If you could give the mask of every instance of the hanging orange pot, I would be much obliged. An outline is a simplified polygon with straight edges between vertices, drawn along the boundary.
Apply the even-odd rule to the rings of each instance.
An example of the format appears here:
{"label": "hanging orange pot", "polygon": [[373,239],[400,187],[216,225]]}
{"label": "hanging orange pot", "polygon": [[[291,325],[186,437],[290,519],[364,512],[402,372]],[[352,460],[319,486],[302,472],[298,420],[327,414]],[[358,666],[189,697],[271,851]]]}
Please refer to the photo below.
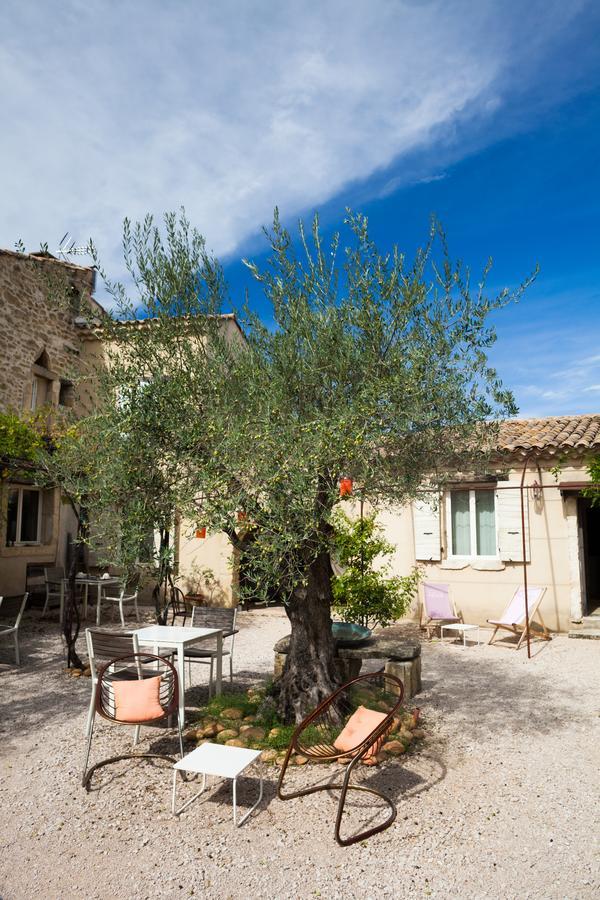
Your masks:
{"label": "hanging orange pot", "polygon": [[196,529],[195,533],[195,537],[199,539],[203,539],[207,537],[206,536],[207,531],[206,527],[201,527]]}
{"label": "hanging orange pot", "polygon": [[237,514],[237,520],[240,524],[241,523],[245,522],[247,519],[247,514],[243,511],[238,511]]}
{"label": "hanging orange pot", "polygon": [[341,497],[349,496],[352,494],[353,486],[353,481],[350,477],[345,477],[340,479],[339,485]]}

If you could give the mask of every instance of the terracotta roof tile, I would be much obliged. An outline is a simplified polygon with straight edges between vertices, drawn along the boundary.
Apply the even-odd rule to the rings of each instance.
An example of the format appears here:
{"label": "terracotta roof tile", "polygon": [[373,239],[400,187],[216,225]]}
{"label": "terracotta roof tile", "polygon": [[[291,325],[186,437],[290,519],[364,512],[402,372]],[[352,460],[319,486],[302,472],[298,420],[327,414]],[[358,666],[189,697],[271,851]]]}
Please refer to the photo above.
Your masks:
{"label": "terracotta roof tile", "polygon": [[547,453],[552,455],[572,451],[584,451],[595,450],[600,452],[600,413],[594,414],[550,417],[537,419],[506,420],[500,424],[497,448],[503,452],[523,454],[530,450]]}

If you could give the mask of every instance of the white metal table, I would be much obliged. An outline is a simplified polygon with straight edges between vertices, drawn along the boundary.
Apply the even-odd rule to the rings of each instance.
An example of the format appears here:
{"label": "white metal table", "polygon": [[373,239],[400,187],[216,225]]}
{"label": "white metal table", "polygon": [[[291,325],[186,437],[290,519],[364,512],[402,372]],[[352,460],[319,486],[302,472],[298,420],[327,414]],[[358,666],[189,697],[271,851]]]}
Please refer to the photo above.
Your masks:
{"label": "white metal table", "polygon": [[104,578],[95,576],[76,576],[75,583],[84,587],[83,612],[83,617],[87,619],[88,592],[90,586],[97,586],[97,592],[96,621],[99,625],[100,610],[102,593],[103,589],[117,585],[121,585],[122,579],[115,577]]}
{"label": "white metal table", "polygon": [[[76,576],[75,581],[76,586],[80,586],[84,588],[83,599],[83,618],[87,619],[88,594],[90,586],[97,586],[97,618],[98,618],[101,600],[101,593],[104,588],[121,584],[122,579],[112,576],[108,578],[104,578],[97,576]],[[59,620],[62,625],[64,618],[64,603],[65,595],[69,585],[69,579],[64,577],[61,581],[60,602]]]}
{"label": "white metal table", "polygon": [[[237,777],[254,763],[260,755],[261,751],[215,744],[207,742],[186,755],[174,765],[172,801],[172,815],[178,816],[205,791],[207,776],[211,775],[232,780],[233,786],[233,820],[235,826],[241,826],[261,802],[263,794],[263,776],[259,773],[259,797],[252,807],[237,821]],[[201,790],[188,800],[177,810],[176,805],[176,787],[178,770],[185,772],[201,773],[203,777]]]}
{"label": "white metal table", "polygon": [[480,645],[480,626],[475,624],[455,623],[449,624],[441,625],[440,629],[442,642],[444,635],[444,630],[448,630],[456,632],[462,632],[463,636],[463,646],[466,647],[466,632],[476,629],[477,631],[477,645]]}
{"label": "white metal table", "polygon": [[186,647],[200,642],[209,638],[217,638],[216,695],[221,694],[222,686],[223,635],[220,629],[179,626],[152,625],[136,630],[137,639],[140,645],[152,645],[157,656],[159,647],[176,650],[177,654],[177,665],[179,680],[179,716],[182,728],[185,723],[185,659],[184,652]]}

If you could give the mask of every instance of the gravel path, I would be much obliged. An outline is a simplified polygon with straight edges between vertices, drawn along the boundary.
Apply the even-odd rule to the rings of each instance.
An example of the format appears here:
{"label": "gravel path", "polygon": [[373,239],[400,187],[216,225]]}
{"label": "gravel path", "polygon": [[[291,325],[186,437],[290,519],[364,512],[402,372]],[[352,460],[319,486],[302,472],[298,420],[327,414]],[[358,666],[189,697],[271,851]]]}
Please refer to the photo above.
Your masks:
{"label": "gravel path", "polygon": [[[284,803],[275,798],[276,769],[265,766],[265,802],[241,829],[232,828],[230,785],[214,789],[175,820],[169,814],[171,778],[167,763],[121,763],[98,772],[90,795],[80,788],[84,723],[91,682],[64,676],[57,626],[25,619],[23,646],[25,664],[19,672],[6,663],[10,648],[0,645],[0,894],[1,900],[189,897],[226,898],[454,898],[597,898],[600,894],[598,779],[600,764],[600,642],[555,638],[550,644],[536,645],[537,656],[529,663],[525,653],[498,647],[424,646],[423,692],[416,701],[423,711],[428,735],[418,752],[367,771],[360,777],[384,787],[397,801],[398,817],[392,828],[358,846],[343,850],[333,840],[335,800],[325,793]],[[277,609],[242,614],[236,657],[236,686],[248,687],[271,669],[273,643],[288,630],[285,619]],[[96,759],[128,746],[129,731],[101,723],[93,751]],[[173,748],[172,734],[146,728],[145,745]],[[376,813],[359,802],[348,817],[348,830]],[[191,705],[206,697],[205,667],[196,667],[199,686],[189,694]],[[257,783],[250,779],[240,786],[240,803],[252,802]],[[306,766],[291,773],[296,782],[323,773]]]}

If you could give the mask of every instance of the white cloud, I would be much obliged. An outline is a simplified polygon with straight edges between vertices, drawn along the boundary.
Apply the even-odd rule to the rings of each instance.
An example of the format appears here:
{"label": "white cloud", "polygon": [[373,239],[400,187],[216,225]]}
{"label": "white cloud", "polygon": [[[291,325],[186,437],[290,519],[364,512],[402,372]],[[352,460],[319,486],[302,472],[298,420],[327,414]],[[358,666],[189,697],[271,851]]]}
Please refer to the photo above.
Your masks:
{"label": "white cloud", "polygon": [[[0,50],[0,95],[4,128],[0,141],[0,245],[10,247],[18,237],[34,248],[43,240],[56,243],[67,229],[82,243],[92,235],[113,272],[118,269],[121,220],[185,206],[189,216],[206,236],[210,248],[220,255],[232,252],[270,218],[275,203],[288,216],[328,201],[347,185],[366,178],[407,154],[453,132],[457,122],[495,114],[514,85],[525,81],[585,3],[498,4],[493,0],[438,2],[273,2],[119,2],[5,0]],[[442,178],[434,170],[418,180]]]}

